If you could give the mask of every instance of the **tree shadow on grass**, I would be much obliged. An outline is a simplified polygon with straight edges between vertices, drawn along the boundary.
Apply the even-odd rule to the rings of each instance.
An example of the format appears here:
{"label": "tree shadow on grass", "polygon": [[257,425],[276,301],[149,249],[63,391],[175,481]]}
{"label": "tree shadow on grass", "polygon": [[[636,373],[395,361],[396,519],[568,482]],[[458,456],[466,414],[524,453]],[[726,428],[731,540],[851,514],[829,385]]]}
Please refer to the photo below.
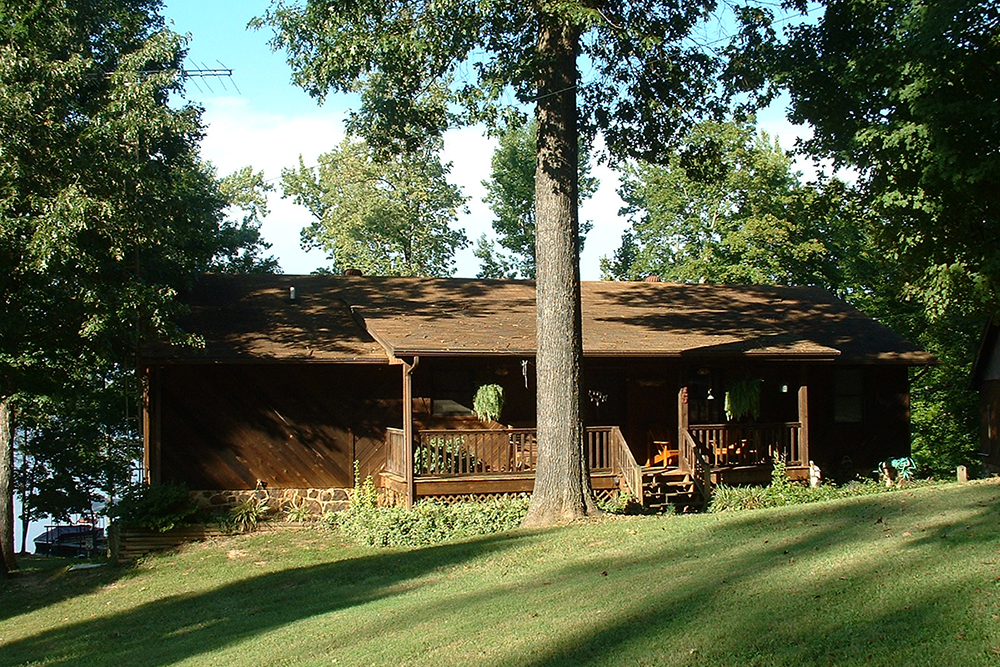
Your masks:
{"label": "tree shadow on grass", "polygon": [[[83,562],[66,558],[29,557],[20,556],[18,560],[20,569],[11,573],[10,577],[0,581],[0,595],[5,602],[0,608],[0,623],[25,613],[92,592],[114,582],[130,571],[128,567],[108,561]],[[91,569],[70,570],[76,565],[100,565]]]}
{"label": "tree shadow on grass", "polygon": [[209,592],[172,595],[123,612],[64,626],[0,646],[0,664],[13,665],[38,662],[49,667],[64,665],[121,665],[150,667],[173,664],[185,659],[245,641],[303,619],[335,612],[401,593],[419,585],[417,579],[438,568],[453,566],[508,549],[533,538],[533,533],[523,532],[512,535],[497,535],[477,540],[402,552],[397,551],[259,575],[223,585]]}
{"label": "tree shadow on grass", "polygon": [[[521,532],[417,550],[385,553],[256,576],[195,594],[178,594],[122,612],[59,627],[0,647],[2,664],[159,666],[229,650],[255,660],[258,642],[287,642],[287,664],[326,664],[331,656],[356,644],[371,663],[444,665],[481,664],[534,666],[595,665],[991,664],[1000,648],[1000,627],[988,614],[1000,612],[1000,588],[995,581],[1000,539],[998,486],[988,494],[948,490],[949,512],[910,511],[914,502],[905,492],[834,505],[828,503],[718,517],[647,519],[608,524],[583,534],[576,531]],[[446,596],[432,590],[441,578],[456,577]],[[955,563],[960,569],[928,568],[927,563]],[[496,576],[496,570],[510,567],[512,576]],[[376,603],[354,614],[350,609]],[[910,580],[911,571],[927,580]]]}
{"label": "tree shadow on grass", "polygon": [[[734,522],[726,521],[723,528],[760,536],[769,523],[774,535],[767,543],[739,545],[726,551],[700,554],[705,571],[693,581],[655,587],[635,603],[624,602],[612,622],[550,643],[536,659],[517,663],[529,667],[636,664],[643,665],[767,665],[940,664],[996,665],[1000,659],[1000,588],[995,577],[1000,556],[1000,507],[994,502],[968,501],[963,518],[956,522],[924,519],[916,524],[906,516],[904,494],[892,494],[852,512],[842,510],[830,515],[823,505],[802,507],[789,520],[776,512],[751,513]],[[962,552],[966,565],[970,551],[982,556],[974,561],[978,567],[951,571],[947,564]],[[907,580],[908,572],[924,571],[926,562],[941,563],[940,574],[923,580]],[[856,559],[830,563],[823,555],[850,544]],[[793,523],[813,527],[795,539],[783,539],[781,534]],[[696,540],[684,545],[682,558],[697,554],[700,544]],[[892,555],[891,559],[870,559],[870,550]],[[670,580],[670,559],[664,560],[663,579]],[[659,552],[646,564],[664,558]],[[643,568],[643,562],[625,566]]]}

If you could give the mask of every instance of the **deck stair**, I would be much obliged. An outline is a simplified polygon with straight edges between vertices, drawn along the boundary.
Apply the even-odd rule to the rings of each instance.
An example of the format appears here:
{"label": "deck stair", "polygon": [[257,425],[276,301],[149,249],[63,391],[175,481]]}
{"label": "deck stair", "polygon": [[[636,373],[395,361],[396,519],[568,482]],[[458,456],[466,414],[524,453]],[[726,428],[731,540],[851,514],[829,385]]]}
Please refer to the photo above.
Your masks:
{"label": "deck stair", "polygon": [[644,500],[643,504],[645,508],[654,511],[665,511],[675,508],[680,511],[687,511],[700,509],[702,504],[700,496],[696,491],[694,481],[691,474],[676,468],[652,467],[643,467],[642,482]]}

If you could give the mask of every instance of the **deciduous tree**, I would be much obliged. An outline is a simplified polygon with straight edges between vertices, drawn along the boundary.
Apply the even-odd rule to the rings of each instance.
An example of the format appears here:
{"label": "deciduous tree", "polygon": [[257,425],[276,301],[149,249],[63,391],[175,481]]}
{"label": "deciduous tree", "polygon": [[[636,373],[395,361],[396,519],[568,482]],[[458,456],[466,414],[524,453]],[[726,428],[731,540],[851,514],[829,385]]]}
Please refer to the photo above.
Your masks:
{"label": "deciduous tree", "polygon": [[169,104],[170,98],[182,92],[184,43],[178,35],[164,29],[158,0],[40,2],[15,0],[0,7],[0,527],[5,571],[14,568],[12,498],[12,397],[20,393],[43,394],[56,391],[84,369],[98,375],[107,367],[131,368],[143,337],[168,331],[176,290],[203,271],[241,257],[258,264],[261,239],[252,221],[228,221],[224,212],[232,202],[211,168],[200,159],[196,148],[203,133],[197,106]]}
{"label": "deciduous tree", "polygon": [[[692,128],[680,151],[663,165],[639,163],[626,169],[620,193],[627,206],[623,210],[633,221],[615,262],[604,258],[605,274],[622,273],[627,280],[653,275],[673,281],[745,284],[819,284],[842,293],[856,286],[858,264],[864,260],[867,239],[864,218],[857,215],[847,185],[833,179],[806,185],[795,170],[791,157],[773,140],[750,125],[707,122]],[[625,256],[630,257],[630,267],[620,267]]]}
{"label": "deciduous tree", "polygon": [[[535,279],[535,206],[534,197],[537,144],[537,126],[535,122],[522,123],[514,121],[507,124],[499,131],[499,144],[494,152],[491,162],[492,171],[490,180],[482,182],[488,191],[485,200],[495,217],[491,224],[498,237],[495,243],[481,236],[474,255],[481,260],[480,278]],[[579,154],[579,201],[583,202],[593,196],[600,182],[590,175],[591,155],[586,146],[581,146]],[[579,243],[582,250],[586,235],[592,227],[592,222],[581,222]]]}
{"label": "deciduous tree", "polygon": [[399,276],[446,276],[454,273],[454,253],[468,243],[464,231],[452,228],[466,201],[459,187],[447,182],[451,165],[440,160],[441,140],[432,137],[410,150],[396,155],[374,150],[364,140],[348,137],[335,149],[320,156],[318,167],[307,167],[301,159],[298,169],[286,169],[282,172],[284,194],[308,209],[316,220],[302,231],[303,246],[325,250],[331,262],[330,270],[359,269],[370,275]]}
{"label": "deciduous tree", "polygon": [[[519,105],[534,104],[537,125],[535,196],[537,301],[537,410],[539,453],[535,489],[526,524],[546,524],[595,512],[583,450],[580,379],[582,353],[579,274],[578,145],[600,131],[611,155],[642,157],[652,161],[668,156],[677,140],[694,121],[722,109],[719,80],[726,44],[708,45],[699,40],[715,6],[714,0],[676,4],[650,0],[607,2],[600,0],[445,0],[415,3],[404,0],[362,0],[341,3],[313,0],[297,6],[278,2],[257,25],[270,24],[278,31],[272,46],[286,50],[294,81],[321,100],[333,92],[360,92],[362,103],[351,124],[377,146],[410,146],[412,137],[444,130],[452,121],[497,123]],[[730,82],[745,84],[752,79],[731,72]],[[752,24],[759,14],[740,11],[739,16]],[[577,61],[586,62],[587,76],[581,77]]]}
{"label": "deciduous tree", "polygon": [[776,52],[761,57],[775,66],[777,81],[790,92],[790,120],[811,123],[814,135],[801,145],[804,152],[855,169],[865,207],[877,217],[877,252],[894,263],[883,282],[878,315],[940,357],[941,367],[924,372],[914,384],[915,455],[937,473],[970,462],[975,444],[975,398],[961,378],[967,377],[983,322],[1000,304],[1000,141],[1000,6],[978,0],[824,0],[819,18],[791,29]]}

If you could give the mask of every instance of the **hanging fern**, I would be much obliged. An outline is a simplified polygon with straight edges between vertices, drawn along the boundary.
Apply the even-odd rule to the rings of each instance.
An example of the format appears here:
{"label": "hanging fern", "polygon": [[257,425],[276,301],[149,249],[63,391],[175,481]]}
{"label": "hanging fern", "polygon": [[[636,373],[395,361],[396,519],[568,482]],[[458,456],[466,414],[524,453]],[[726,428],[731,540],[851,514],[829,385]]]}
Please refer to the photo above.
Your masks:
{"label": "hanging fern", "polygon": [[725,393],[725,403],[724,407],[726,415],[728,421],[733,421],[748,415],[756,420],[760,413],[760,393],[763,380],[759,378],[746,378],[733,383]]}
{"label": "hanging fern", "polygon": [[496,384],[487,384],[479,387],[473,399],[473,410],[477,417],[482,421],[496,421],[499,419],[504,403],[503,387]]}

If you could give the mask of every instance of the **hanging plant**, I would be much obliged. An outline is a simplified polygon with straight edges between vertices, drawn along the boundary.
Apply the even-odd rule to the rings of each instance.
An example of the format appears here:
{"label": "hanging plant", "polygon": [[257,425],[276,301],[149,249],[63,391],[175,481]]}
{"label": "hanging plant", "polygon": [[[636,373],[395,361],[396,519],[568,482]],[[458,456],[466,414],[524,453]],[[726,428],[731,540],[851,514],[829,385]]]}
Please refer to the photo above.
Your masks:
{"label": "hanging plant", "polygon": [[724,407],[726,415],[728,421],[733,421],[749,415],[756,420],[760,413],[760,395],[763,378],[746,378],[733,383],[725,393],[725,403]]}
{"label": "hanging plant", "polygon": [[479,387],[473,399],[473,410],[477,417],[482,421],[496,421],[499,419],[504,403],[503,387],[496,384],[487,384]]}

